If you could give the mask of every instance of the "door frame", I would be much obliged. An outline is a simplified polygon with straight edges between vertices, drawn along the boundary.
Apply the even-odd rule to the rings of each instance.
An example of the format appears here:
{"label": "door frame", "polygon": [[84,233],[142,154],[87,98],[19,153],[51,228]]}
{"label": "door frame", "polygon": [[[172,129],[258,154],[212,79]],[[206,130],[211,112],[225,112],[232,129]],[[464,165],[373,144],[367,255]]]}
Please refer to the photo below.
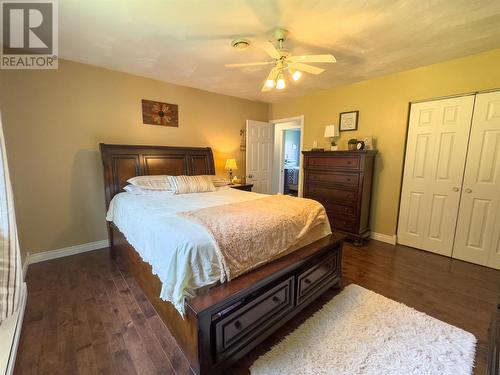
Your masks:
{"label": "door frame", "polygon": [[[284,188],[283,183],[284,173],[281,167],[284,164],[283,143],[284,130],[291,129],[300,129],[299,168],[299,176],[298,197],[303,197],[303,154],[302,156],[304,133],[304,115],[296,116],[272,120],[268,121],[274,125],[274,145],[272,179],[272,190],[273,194],[280,192],[282,193]],[[297,122],[299,126],[294,126],[279,128],[276,126],[288,122]],[[278,182],[277,186],[279,188],[276,189],[276,178]]]}

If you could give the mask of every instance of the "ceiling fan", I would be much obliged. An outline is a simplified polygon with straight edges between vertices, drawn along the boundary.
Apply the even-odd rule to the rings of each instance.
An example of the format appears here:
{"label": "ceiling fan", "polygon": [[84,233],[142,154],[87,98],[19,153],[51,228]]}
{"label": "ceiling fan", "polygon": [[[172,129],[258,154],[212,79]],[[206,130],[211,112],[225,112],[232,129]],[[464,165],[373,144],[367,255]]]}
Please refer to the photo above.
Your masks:
{"label": "ceiling fan", "polygon": [[[283,44],[289,31],[279,28],[275,30],[275,37],[278,43],[278,49],[269,41],[263,44],[262,48],[274,61],[243,63],[229,64],[225,64],[226,67],[231,68],[264,65],[274,65],[269,74],[261,90],[263,92],[271,91],[274,87],[279,90],[284,89],[286,86],[284,75],[287,70],[291,76],[293,81],[299,80],[302,76],[302,72],[305,72],[316,75],[320,74],[326,70],[306,63],[336,63],[334,55],[328,54],[297,56],[293,56],[287,49],[283,48]],[[244,43],[248,46],[249,40],[236,40],[231,44],[238,49],[242,49],[240,43]]]}

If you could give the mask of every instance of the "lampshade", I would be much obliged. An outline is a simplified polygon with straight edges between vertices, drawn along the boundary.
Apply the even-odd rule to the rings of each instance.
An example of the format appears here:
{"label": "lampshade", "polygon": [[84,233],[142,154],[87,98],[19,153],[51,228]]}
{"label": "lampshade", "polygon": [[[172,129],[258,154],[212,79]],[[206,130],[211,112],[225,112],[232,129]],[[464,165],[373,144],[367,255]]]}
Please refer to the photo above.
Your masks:
{"label": "lampshade", "polygon": [[227,159],[226,162],[225,166],[225,170],[236,170],[237,168],[236,159]]}
{"label": "lampshade", "polygon": [[329,125],[325,127],[324,137],[336,137],[340,136],[339,128],[338,125]]}

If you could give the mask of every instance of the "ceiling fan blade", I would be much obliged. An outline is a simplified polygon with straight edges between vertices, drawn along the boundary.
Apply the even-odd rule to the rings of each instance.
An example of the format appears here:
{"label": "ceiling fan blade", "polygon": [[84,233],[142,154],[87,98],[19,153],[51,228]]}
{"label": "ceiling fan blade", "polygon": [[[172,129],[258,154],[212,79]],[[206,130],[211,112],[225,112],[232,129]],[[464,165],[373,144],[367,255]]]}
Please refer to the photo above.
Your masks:
{"label": "ceiling fan blade", "polygon": [[335,57],[333,55],[329,54],[322,54],[320,55],[314,55],[294,56],[290,56],[290,57],[286,59],[291,62],[316,63],[335,63],[336,61]]}
{"label": "ceiling fan blade", "polygon": [[294,63],[288,63],[288,67],[290,67],[300,71],[310,73],[316,75],[320,74],[325,71],[325,69],[319,68],[311,65],[292,62]]}
{"label": "ceiling fan blade", "polygon": [[230,68],[240,67],[251,66],[257,66],[274,64],[274,61],[270,61],[272,62],[260,62],[244,63],[226,64],[225,63],[225,67]]}
{"label": "ceiling fan blade", "polygon": [[271,91],[274,88],[266,86],[266,84],[268,80],[272,80],[274,82],[276,79],[278,74],[278,70],[276,67],[272,68],[261,90],[263,92]]}
{"label": "ceiling fan blade", "polygon": [[263,43],[262,47],[267,54],[274,59],[280,59],[281,57],[280,53],[278,51],[275,47],[271,42],[267,41],[268,42]]}

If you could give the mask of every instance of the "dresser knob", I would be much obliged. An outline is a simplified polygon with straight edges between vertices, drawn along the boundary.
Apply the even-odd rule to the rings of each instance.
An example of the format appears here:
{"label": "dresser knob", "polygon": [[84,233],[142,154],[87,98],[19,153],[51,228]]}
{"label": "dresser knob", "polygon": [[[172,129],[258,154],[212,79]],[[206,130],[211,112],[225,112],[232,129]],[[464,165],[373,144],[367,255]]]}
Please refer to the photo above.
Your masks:
{"label": "dresser knob", "polygon": [[273,296],[272,301],[276,303],[277,303],[281,302],[279,298],[277,296]]}
{"label": "dresser knob", "polygon": [[305,284],[309,284],[312,282],[307,278],[304,280]]}
{"label": "dresser knob", "polygon": [[242,326],[240,322],[238,321],[237,320],[234,324],[235,328],[240,329],[241,329]]}

